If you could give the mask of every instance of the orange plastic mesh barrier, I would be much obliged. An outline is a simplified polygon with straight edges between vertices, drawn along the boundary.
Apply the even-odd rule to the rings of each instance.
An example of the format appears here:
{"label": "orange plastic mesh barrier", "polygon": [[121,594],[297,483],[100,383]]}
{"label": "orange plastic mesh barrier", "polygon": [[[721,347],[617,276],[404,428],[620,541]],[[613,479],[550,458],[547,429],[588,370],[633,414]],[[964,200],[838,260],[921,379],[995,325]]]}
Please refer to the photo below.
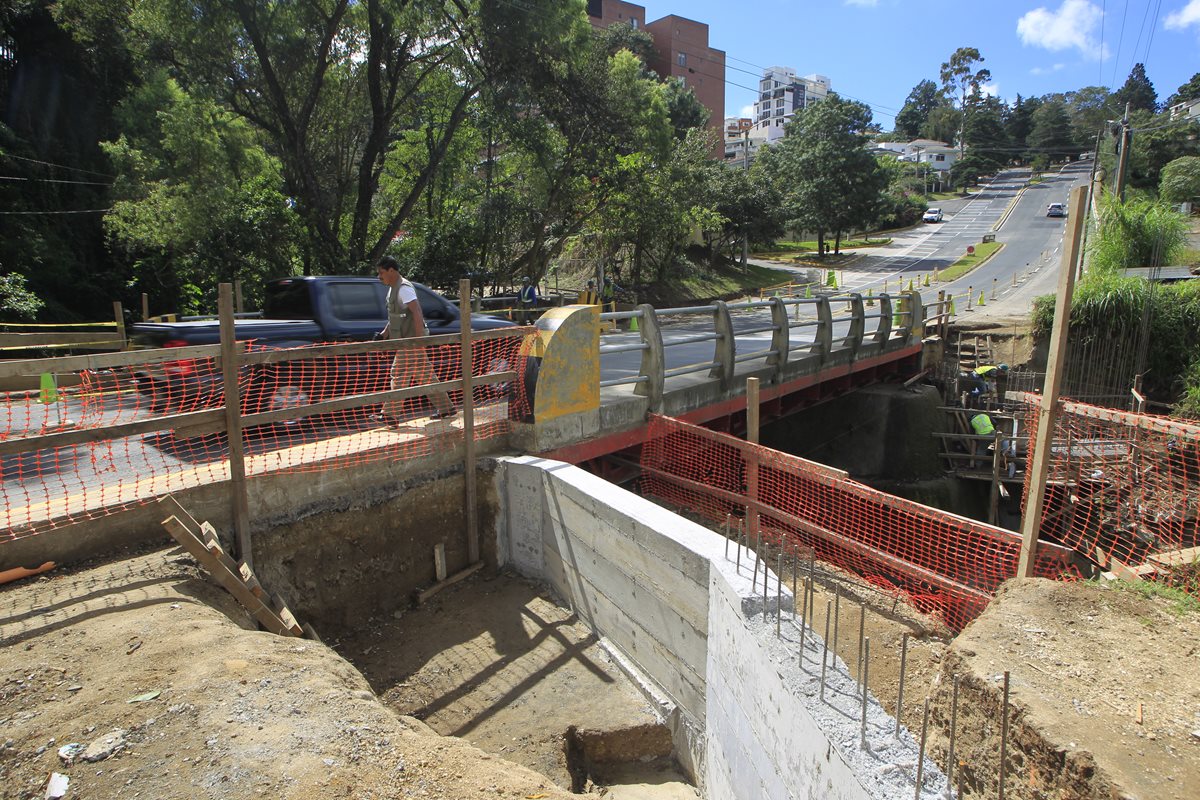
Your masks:
{"label": "orange plastic mesh barrier", "polygon": [[[1200,449],[1200,425],[1160,416],[1130,413],[1076,402],[1063,402],[1056,422],[1040,530],[1042,538],[1057,541],[1092,560],[1100,570],[1111,571],[1121,578],[1153,578],[1179,586],[1193,594],[1200,594]],[[1026,425],[1030,443],[1029,464],[1032,460],[1038,420],[1036,395],[1027,395]]]}
{"label": "orange plastic mesh barrier", "polygon": [[[938,616],[957,631],[983,609],[1000,583],[1016,574],[1020,537],[1010,532],[880,492],[848,478],[844,472],[671,418],[654,416],[641,455],[642,491],[722,523],[731,515],[741,520],[757,508],[760,529],[767,543],[814,548],[818,559],[858,574],[878,585],[891,586],[921,610]],[[1067,550],[1050,546],[1039,551],[1037,574],[1055,578],[1072,574]]]}
{"label": "orange plastic mesh barrier", "polygon": [[[82,385],[58,393],[51,403],[36,393],[0,393],[0,442],[7,448],[1,456],[3,519],[0,523],[0,543],[157,500],[163,494],[229,479],[229,450],[225,424],[221,368],[217,358],[199,358],[81,374]],[[323,355],[317,358],[242,365],[238,370],[247,476],[316,472],[377,461],[409,459],[455,448],[462,443],[462,391],[449,384],[400,400],[346,409],[330,409],[298,419],[254,426],[254,415],[382,391],[414,387],[461,379],[461,345],[454,343],[384,352]],[[529,417],[529,366],[522,347],[532,329],[516,327],[472,343],[474,377],[514,372],[517,377],[474,386],[474,431],[477,441],[508,434],[512,421]],[[50,433],[95,430],[95,440],[61,446],[33,439],[25,449],[18,440]],[[169,430],[128,435],[104,435],[111,427],[155,420],[168,424]],[[247,354],[267,352],[266,348],[250,345]],[[437,410],[450,411],[449,416],[434,418]],[[277,352],[300,354],[305,348]]]}

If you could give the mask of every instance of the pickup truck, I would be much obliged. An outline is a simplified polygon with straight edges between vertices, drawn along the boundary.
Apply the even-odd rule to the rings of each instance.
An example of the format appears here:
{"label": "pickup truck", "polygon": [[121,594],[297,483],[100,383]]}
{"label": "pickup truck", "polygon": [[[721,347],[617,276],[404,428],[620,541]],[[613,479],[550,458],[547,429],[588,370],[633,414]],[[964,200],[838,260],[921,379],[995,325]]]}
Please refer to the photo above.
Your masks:
{"label": "pickup truck", "polygon": [[[235,320],[235,338],[257,348],[281,349],[323,343],[371,340],[386,324],[386,287],[375,278],[346,276],[307,276],[274,280],[266,286],[262,318]],[[388,390],[389,352],[247,367],[242,376],[243,412],[250,413],[294,407],[346,395]],[[141,367],[134,374],[134,382],[154,413],[178,413],[222,405],[224,396],[220,371],[213,359],[191,359]],[[167,323],[136,323],[129,330],[133,348],[167,348],[220,343],[219,321],[204,320]],[[459,308],[422,284],[414,284],[430,335],[455,334],[461,330]],[[480,348],[474,374],[508,371],[518,360],[520,339],[516,337],[501,350]],[[456,350],[432,347],[429,354],[440,380],[454,380],[460,376]],[[473,331],[515,326],[513,322],[492,316],[472,314]],[[477,392],[505,392],[509,387],[478,387]]]}

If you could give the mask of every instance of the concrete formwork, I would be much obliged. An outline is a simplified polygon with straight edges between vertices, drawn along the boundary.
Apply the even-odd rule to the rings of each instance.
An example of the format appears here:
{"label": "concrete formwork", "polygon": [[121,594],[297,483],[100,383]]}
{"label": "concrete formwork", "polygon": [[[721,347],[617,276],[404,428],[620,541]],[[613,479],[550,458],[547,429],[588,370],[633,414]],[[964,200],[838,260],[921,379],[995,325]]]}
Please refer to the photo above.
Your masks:
{"label": "concrete formwork", "polygon": [[[628,659],[644,686],[649,684],[674,732],[678,756],[708,797],[742,799],[836,798],[870,800],[913,795],[917,747],[907,731],[893,737],[893,721],[873,698],[868,698],[865,743],[860,728],[861,701],[845,665],[835,658],[825,677],[828,701],[819,700],[818,639],[808,631],[808,668],[799,664],[799,632],[791,612],[791,592],[781,587],[764,595],[752,584],[749,568],[725,557],[726,541],[717,534],[570,465],[535,457],[501,458],[495,474],[501,513],[497,523],[498,561],[553,586],[584,621]],[[927,764],[924,797],[943,797],[946,783],[934,765]],[[784,623],[776,637],[774,618],[782,612]]]}

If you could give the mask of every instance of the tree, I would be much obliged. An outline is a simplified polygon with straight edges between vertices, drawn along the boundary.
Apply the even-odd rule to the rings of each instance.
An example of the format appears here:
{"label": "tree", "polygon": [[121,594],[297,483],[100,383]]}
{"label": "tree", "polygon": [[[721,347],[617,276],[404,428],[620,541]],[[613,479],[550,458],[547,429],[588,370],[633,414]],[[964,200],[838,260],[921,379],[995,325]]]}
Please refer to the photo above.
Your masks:
{"label": "tree", "polygon": [[[982,95],[982,87],[992,78],[989,69],[975,69],[975,65],[984,61],[978,49],[970,47],[963,47],[957,49],[941,67],[940,74],[944,93],[958,98],[961,117],[960,131],[966,133],[967,119],[971,110],[971,99]],[[965,142],[960,135],[960,149],[965,146]]]}
{"label": "tree", "polygon": [[1200,72],[1196,72],[1187,82],[1180,86],[1174,94],[1170,96],[1166,103],[1167,108],[1173,106],[1179,103],[1191,100],[1200,99]]}
{"label": "tree", "polygon": [[1004,123],[1009,140],[1015,152],[1021,154],[1024,158],[1027,147],[1027,140],[1033,128],[1033,115],[1042,102],[1037,98],[1023,98],[1018,94],[1014,102],[1005,115]]}
{"label": "tree", "polygon": [[[1093,147],[1098,133],[1107,125],[1109,120],[1119,118],[1123,111],[1123,106],[1118,108],[1113,94],[1105,87],[1090,86],[1066,93],[1060,97],[1070,118],[1076,141],[1082,146]],[[1052,97],[1047,97],[1043,100],[1049,101]]]}
{"label": "tree", "polygon": [[1136,62],[1123,86],[1114,93],[1113,100],[1117,108],[1123,110],[1128,103],[1130,111],[1143,111],[1154,113],[1157,109],[1157,96],[1152,84],[1146,75],[1144,65]]}
{"label": "tree", "polygon": [[1164,123],[1163,117],[1143,110],[1131,114],[1130,122],[1133,129],[1132,142],[1127,172],[1129,186],[1152,191],[1159,187],[1161,170],[1169,163],[1181,157],[1200,155],[1200,143],[1195,134],[1195,125],[1185,120]]}
{"label": "tree", "polygon": [[1064,105],[1059,102],[1045,102],[1035,111],[1032,118],[1033,128],[1028,138],[1028,149],[1031,154],[1046,156],[1050,160],[1068,160],[1080,152],[1081,146],[1075,139],[1069,116]]}
{"label": "tree", "polygon": [[827,100],[804,108],[788,126],[788,135],[762,155],[764,175],[779,188],[788,218],[803,230],[816,232],[820,251],[824,252],[826,235],[833,232],[837,251],[842,234],[866,226],[874,220],[880,208],[888,176],[867,148],[868,138],[866,132],[871,121],[871,110],[862,103],[831,95]]}
{"label": "tree", "polygon": [[895,118],[896,131],[909,139],[917,138],[934,110],[948,105],[944,94],[932,80],[921,80],[909,94],[902,109]]}
{"label": "tree", "polygon": [[991,172],[1002,168],[1012,157],[1011,145],[1003,123],[1005,108],[1002,102],[992,97],[976,97],[970,101],[973,107],[973,112],[968,119],[963,138],[983,168],[983,172]]}
{"label": "tree", "polygon": [[922,138],[949,143],[958,141],[962,118],[960,113],[955,109],[949,106],[935,108],[931,113],[919,133]]}
{"label": "tree", "polygon": [[1163,167],[1160,174],[1159,194],[1162,200],[1172,203],[1181,203],[1200,199],[1200,156],[1187,156],[1173,160]]}

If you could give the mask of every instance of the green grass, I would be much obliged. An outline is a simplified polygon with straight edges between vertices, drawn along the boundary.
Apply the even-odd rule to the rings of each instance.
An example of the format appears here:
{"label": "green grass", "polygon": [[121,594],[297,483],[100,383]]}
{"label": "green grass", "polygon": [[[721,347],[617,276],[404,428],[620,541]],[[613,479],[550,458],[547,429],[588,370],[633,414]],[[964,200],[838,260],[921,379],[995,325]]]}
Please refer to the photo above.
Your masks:
{"label": "green grass", "polygon": [[1200,249],[1192,248],[1184,248],[1181,257],[1180,262],[1184,265],[1195,265],[1200,264]]}
{"label": "green grass", "polygon": [[975,249],[974,254],[963,256],[948,268],[939,272],[939,280],[944,282],[954,280],[967,274],[1002,247],[1002,243],[992,242],[973,245]]}
{"label": "green grass", "polygon": [[680,298],[705,299],[753,292],[763,287],[777,285],[788,281],[794,277],[794,273],[750,264],[747,271],[743,271],[739,266],[725,267],[718,270],[694,273],[682,279],[673,287],[675,295]]}
{"label": "green grass", "polygon": [[931,204],[934,201],[963,199],[969,195],[965,193],[951,192],[939,192],[926,195]]}
{"label": "green grass", "polygon": [[1179,588],[1152,581],[1133,581],[1117,580],[1115,581],[1098,581],[1097,585],[1104,588],[1133,593],[1147,599],[1161,599],[1167,602],[1169,610],[1174,614],[1181,617],[1190,614],[1200,612],[1200,599]]}

